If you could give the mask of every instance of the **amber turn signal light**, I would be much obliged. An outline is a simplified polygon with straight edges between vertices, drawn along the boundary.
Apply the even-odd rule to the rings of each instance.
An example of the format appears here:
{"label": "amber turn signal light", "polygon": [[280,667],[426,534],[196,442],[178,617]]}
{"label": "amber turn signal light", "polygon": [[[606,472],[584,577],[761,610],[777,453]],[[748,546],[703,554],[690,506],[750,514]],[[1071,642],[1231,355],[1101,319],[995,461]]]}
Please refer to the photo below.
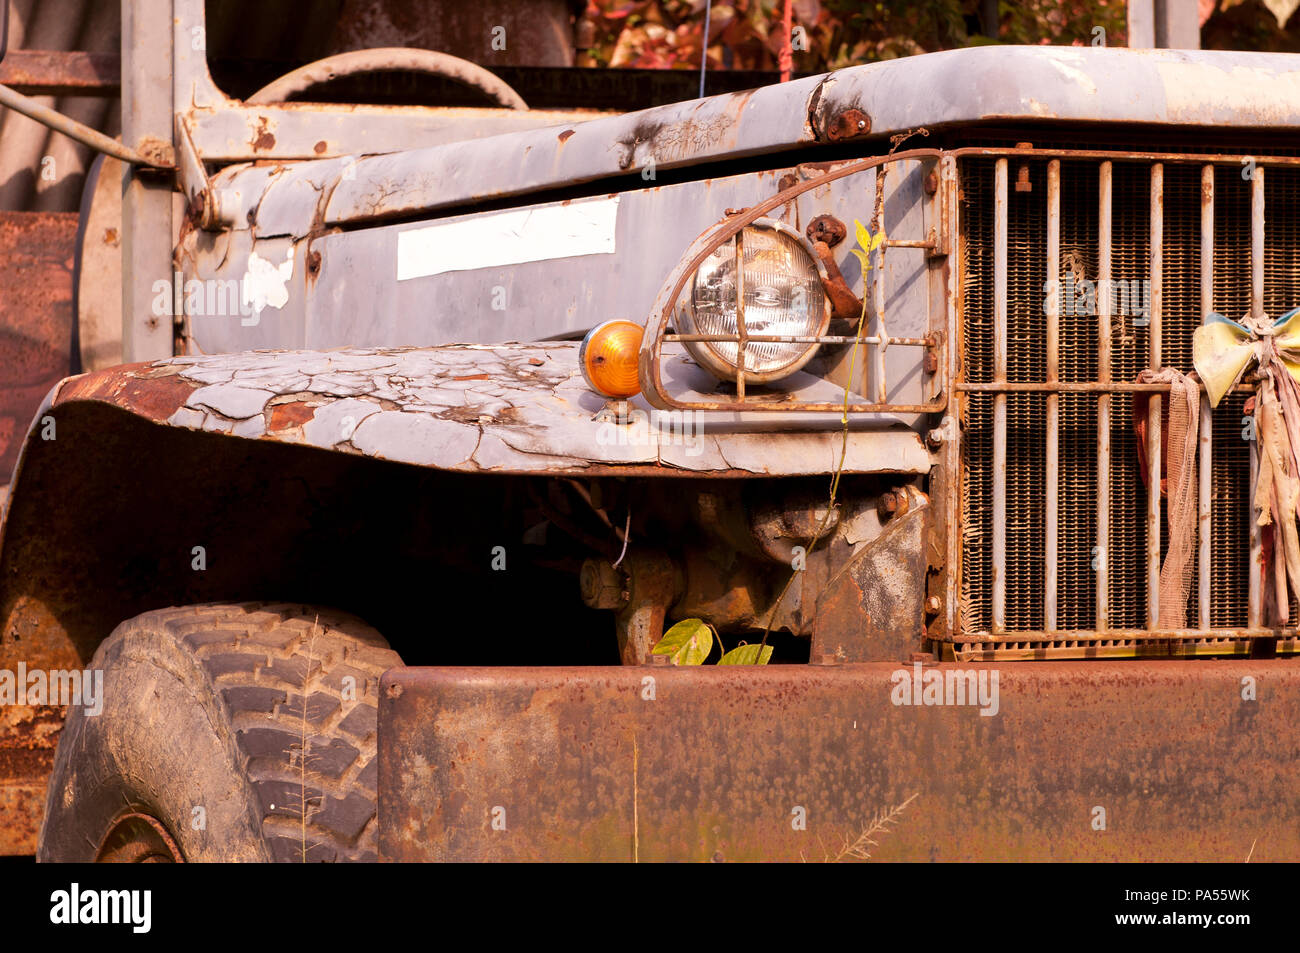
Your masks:
{"label": "amber turn signal light", "polygon": [[638,358],[643,332],[642,326],[628,320],[613,320],[602,323],[587,333],[580,347],[579,360],[585,381],[596,392],[609,398],[627,398],[639,394]]}

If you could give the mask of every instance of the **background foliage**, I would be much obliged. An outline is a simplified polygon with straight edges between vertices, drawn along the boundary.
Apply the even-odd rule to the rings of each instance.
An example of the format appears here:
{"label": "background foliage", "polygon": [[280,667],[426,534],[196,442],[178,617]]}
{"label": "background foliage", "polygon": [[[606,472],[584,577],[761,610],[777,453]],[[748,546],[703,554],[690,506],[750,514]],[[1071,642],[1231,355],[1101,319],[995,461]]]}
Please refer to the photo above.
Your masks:
{"label": "background foliage", "polygon": [[[808,49],[794,51],[794,71],[808,73],[913,54],[990,43],[1092,45],[1097,27],[1103,28],[1107,46],[1126,44],[1126,0],[1003,0],[997,4],[996,40],[984,18],[989,5],[981,0],[793,0],[793,23],[802,28]],[[635,68],[698,69],[706,0],[589,0],[586,14],[589,49],[580,52],[582,65]],[[1199,0],[1203,48],[1218,48],[1300,51],[1300,0]],[[782,0],[733,0],[712,5],[708,51],[708,69],[777,69],[782,37]]]}

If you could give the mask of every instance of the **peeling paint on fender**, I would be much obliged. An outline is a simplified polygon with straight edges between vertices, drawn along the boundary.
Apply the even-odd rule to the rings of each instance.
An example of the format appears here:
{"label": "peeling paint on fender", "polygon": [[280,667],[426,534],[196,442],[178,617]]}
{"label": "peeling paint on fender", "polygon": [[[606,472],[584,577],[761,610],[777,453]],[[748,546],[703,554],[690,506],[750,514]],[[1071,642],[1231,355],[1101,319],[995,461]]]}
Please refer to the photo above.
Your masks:
{"label": "peeling paint on fender", "polygon": [[241,319],[241,324],[251,326],[258,323],[262,311],[268,306],[277,309],[283,308],[289,299],[288,285],[293,273],[293,251],[291,247],[286,250],[284,261],[278,265],[259,256],[255,250],[249,254],[248,267],[242,282],[242,306],[252,309],[252,316]]}
{"label": "peeling paint on fender", "polygon": [[[577,365],[578,342],[547,342],[534,344],[462,345],[427,348],[351,348],[329,351],[261,351],[173,358],[149,364],[125,365],[67,380],[54,391],[53,405],[86,399],[113,404],[162,425],[245,438],[306,445],[432,468],[468,472],[628,475],[800,476],[833,472],[840,455],[841,430],[831,415],[699,413],[686,420],[681,415],[653,414],[643,398],[633,398],[638,424],[621,439],[611,439],[606,400],[587,389]],[[849,435],[844,472],[926,473],[933,462],[919,435],[888,415],[863,415]],[[678,356],[667,360],[670,374],[700,373]]]}

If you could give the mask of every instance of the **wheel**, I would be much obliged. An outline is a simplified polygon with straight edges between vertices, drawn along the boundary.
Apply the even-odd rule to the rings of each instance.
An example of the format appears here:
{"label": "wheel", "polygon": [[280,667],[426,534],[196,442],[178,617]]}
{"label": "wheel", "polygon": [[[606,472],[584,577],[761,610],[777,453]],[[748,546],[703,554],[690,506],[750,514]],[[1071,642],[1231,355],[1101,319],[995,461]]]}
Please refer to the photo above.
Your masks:
{"label": "wheel", "polygon": [[71,709],[58,746],[37,851],[39,861],[363,861],[376,859],[376,724],[379,675],[402,662],[378,632],[351,616],[328,609],[257,604],[219,604],[157,610],[122,623],[97,650],[89,669],[103,672],[102,712],[88,715],[85,704]]}

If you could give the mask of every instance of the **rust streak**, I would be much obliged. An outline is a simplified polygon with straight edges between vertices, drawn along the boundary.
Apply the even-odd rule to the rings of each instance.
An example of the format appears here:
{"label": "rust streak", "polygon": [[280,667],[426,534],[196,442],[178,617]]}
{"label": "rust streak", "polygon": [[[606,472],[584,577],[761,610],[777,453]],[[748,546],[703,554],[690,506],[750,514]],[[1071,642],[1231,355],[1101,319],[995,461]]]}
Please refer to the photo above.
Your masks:
{"label": "rust streak", "polygon": [[163,422],[184,405],[189,397],[200,386],[173,373],[161,374],[148,362],[121,366],[73,378],[61,388],[54,402],[57,406],[80,400],[91,400],[112,404],[131,411],[156,422]]}
{"label": "rust streak", "polygon": [[274,432],[286,430],[301,426],[313,419],[315,408],[304,403],[298,402],[271,405],[269,412],[268,431]]}
{"label": "rust streak", "polygon": [[253,151],[266,151],[274,148],[276,141],[275,136],[270,132],[268,127],[269,121],[267,116],[258,116],[258,126],[250,143]]}

